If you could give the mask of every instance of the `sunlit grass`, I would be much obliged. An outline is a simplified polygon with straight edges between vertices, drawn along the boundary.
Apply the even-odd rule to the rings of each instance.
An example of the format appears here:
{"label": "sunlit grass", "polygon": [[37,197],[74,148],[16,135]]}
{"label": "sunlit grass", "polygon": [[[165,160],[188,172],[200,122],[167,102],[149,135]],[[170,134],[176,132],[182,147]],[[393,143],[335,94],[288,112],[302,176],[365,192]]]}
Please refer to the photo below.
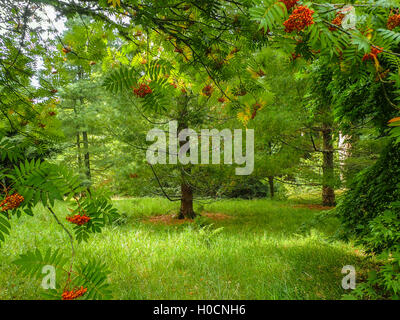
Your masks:
{"label": "sunlit grass", "polygon": [[[89,242],[77,246],[77,259],[100,258],[111,270],[110,279],[115,299],[339,299],[344,292],[341,286],[341,270],[344,265],[354,265],[358,271],[365,272],[366,263],[363,258],[350,244],[327,241],[337,227],[337,221],[331,219],[328,224],[300,233],[299,228],[303,223],[311,220],[318,211],[304,207],[298,208],[291,202],[282,202],[266,200],[225,200],[197,207],[198,211],[222,213],[232,218],[216,221],[206,220],[215,224],[211,228],[224,228],[212,237],[202,230],[200,223],[177,225],[160,225],[146,222],[146,217],[163,214],[170,214],[177,210],[178,203],[171,203],[163,199],[142,198],[136,199],[115,200],[115,205],[126,217],[123,224],[105,228],[103,233],[92,236]],[[0,249],[0,299],[38,299],[40,289],[39,282],[18,275],[12,262],[19,254],[31,249],[64,248],[65,254],[69,253],[68,238],[43,208],[37,208],[35,217],[23,217],[13,222],[12,233]],[[56,212],[62,220],[67,213],[66,207],[58,205]]]}

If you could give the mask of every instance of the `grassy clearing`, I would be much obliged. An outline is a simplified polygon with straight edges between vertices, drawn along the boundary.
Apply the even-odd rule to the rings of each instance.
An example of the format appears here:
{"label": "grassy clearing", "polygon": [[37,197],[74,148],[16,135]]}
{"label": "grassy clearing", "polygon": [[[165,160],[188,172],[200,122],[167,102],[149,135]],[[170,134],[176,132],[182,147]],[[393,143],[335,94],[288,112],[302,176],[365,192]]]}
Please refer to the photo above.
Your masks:
{"label": "grassy clearing", "polygon": [[[177,204],[163,199],[142,198],[136,199],[115,200],[115,206],[127,216],[123,224],[106,228],[102,234],[92,236],[89,242],[78,246],[77,260],[94,256],[101,258],[112,271],[110,279],[115,299],[338,299],[345,292],[341,287],[341,268],[346,264],[355,265],[357,272],[365,272],[367,264],[362,255],[349,244],[326,241],[337,227],[337,222],[332,220],[327,224],[309,230],[301,235],[298,230],[302,223],[310,221],[318,211],[296,206],[293,201],[282,202],[266,200],[227,200],[205,205],[204,212],[229,214],[232,218],[214,221],[209,218],[179,225],[165,225],[146,222],[147,217],[175,212]],[[12,234],[0,249],[0,299],[35,299],[39,297],[39,283],[17,275],[16,268],[11,262],[19,255],[29,249],[64,248],[68,254],[67,237],[46,211],[37,207],[35,218],[25,217],[13,222]],[[224,228],[214,235],[201,226],[208,223],[214,224],[207,229]],[[67,209],[59,205],[56,212],[61,218],[66,215]]]}

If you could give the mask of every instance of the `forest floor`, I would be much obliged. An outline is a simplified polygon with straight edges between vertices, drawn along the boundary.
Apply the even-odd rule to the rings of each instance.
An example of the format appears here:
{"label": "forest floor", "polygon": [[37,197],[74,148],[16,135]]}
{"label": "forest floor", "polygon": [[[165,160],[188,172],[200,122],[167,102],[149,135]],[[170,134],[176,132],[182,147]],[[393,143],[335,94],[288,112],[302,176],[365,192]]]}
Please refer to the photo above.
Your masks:
{"label": "forest floor", "polygon": [[[92,235],[89,242],[77,245],[77,260],[96,257],[105,262],[111,271],[109,280],[115,299],[340,299],[345,292],[341,286],[341,268],[346,265],[353,265],[357,272],[357,280],[364,277],[371,265],[365,257],[361,248],[355,247],[351,244],[331,239],[339,224],[333,217],[323,223],[312,224],[313,219],[323,209],[307,201],[289,200],[285,201],[257,200],[224,200],[196,206],[197,212],[204,212],[203,216],[192,221],[177,222],[173,219],[178,203],[171,203],[164,199],[144,198],[114,200],[115,205],[124,216],[118,224],[107,226],[101,234]],[[17,268],[12,262],[23,252],[34,249],[61,248],[68,254],[67,237],[60,227],[43,208],[37,208],[34,217],[24,216],[13,222],[11,234],[0,249],[0,299],[40,299],[40,281],[33,281],[16,273]],[[65,206],[58,205],[56,212],[62,221],[68,212]]]}

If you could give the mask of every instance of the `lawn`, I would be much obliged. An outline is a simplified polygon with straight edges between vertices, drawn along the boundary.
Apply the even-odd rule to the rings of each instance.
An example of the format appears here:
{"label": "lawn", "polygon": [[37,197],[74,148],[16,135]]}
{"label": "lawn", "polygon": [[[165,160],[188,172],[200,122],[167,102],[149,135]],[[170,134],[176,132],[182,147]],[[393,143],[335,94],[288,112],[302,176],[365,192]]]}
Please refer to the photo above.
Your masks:
{"label": "lawn", "polygon": [[[154,216],[169,215],[176,211],[177,203],[171,203],[164,199],[142,198],[114,200],[115,205],[124,217],[119,224],[106,227],[103,233],[92,236],[89,242],[77,245],[77,260],[100,257],[112,272],[109,279],[115,299],[339,299],[345,291],[341,287],[341,270],[344,265],[354,265],[358,274],[365,274],[369,266],[360,249],[350,244],[330,239],[339,224],[332,217],[327,223],[301,229],[301,225],[311,221],[321,208],[300,204],[293,201],[249,200],[224,200],[197,206],[197,211],[208,213],[206,217],[178,224],[167,218]],[[40,299],[40,282],[18,275],[16,266],[12,262],[19,254],[31,249],[64,248],[68,255],[67,236],[46,211],[38,207],[33,218],[25,216],[13,221],[11,234],[0,249],[0,299]],[[67,213],[66,207],[58,205],[56,212],[62,221]]]}

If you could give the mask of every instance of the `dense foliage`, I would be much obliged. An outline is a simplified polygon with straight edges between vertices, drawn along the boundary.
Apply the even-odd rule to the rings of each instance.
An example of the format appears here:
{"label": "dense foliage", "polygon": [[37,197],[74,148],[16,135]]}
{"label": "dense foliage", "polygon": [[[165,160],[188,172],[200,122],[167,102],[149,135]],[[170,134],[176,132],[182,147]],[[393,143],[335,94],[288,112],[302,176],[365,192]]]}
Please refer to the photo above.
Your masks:
{"label": "dense foliage", "polygon": [[369,251],[379,255],[383,265],[378,272],[372,271],[369,276],[367,284],[360,285],[352,295],[362,298],[370,298],[375,299],[385,297],[399,298],[399,286],[400,240],[400,182],[399,178],[400,170],[400,147],[392,142],[384,151],[376,163],[360,172],[353,180],[349,189],[339,207],[338,212],[343,222],[344,231],[347,236],[353,235]]}

